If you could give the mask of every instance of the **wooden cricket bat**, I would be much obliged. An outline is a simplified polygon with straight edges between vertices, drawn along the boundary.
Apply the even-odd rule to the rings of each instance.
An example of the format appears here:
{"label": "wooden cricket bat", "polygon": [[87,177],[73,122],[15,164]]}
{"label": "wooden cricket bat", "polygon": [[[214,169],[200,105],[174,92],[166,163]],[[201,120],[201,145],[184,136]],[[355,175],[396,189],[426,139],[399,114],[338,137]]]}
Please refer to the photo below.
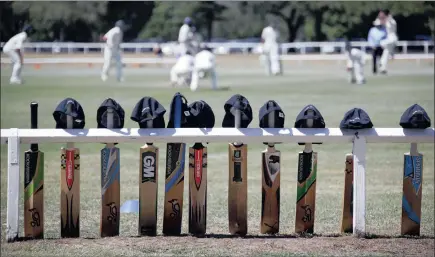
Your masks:
{"label": "wooden cricket bat", "polygon": [[[277,151],[273,143],[269,143],[266,149],[262,153],[262,204],[261,215],[260,232],[264,234],[274,234],[279,233],[280,202],[280,151]],[[268,116],[269,127],[274,128],[274,112],[270,112]]]}
{"label": "wooden cricket bat", "polygon": [[403,187],[402,208],[401,235],[411,235],[420,236],[421,209],[423,170],[423,155],[417,151],[417,143],[412,143],[410,152],[404,154],[404,166]]}
{"label": "wooden cricket bat", "polygon": [[[25,152],[24,157],[25,162],[24,171],[24,233],[26,238],[44,239],[44,193],[43,189],[44,181],[44,153],[38,149],[38,144],[31,144],[30,149]],[[31,115],[31,129],[38,129],[38,103],[34,102],[30,103]]]}
{"label": "wooden cricket bat", "polygon": [[[79,149],[74,147],[74,143],[67,143],[67,147],[61,149],[61,206],[61,238],[70,237],[80,237],[80,225],[79,221],[80,213],[80,153]],[[67,116],[67,128],[73,128],[73,121],[71,116]],[[71,109],[71,105],[69,104],[66,108]]]}
{"label": "wooden cricket bat", "polygon": [[[167,143],[166,164],[166,170],[165,193],[164,209],[163,230],[163,235],[177,235],[181,234],[182,216],[184,181],[185,151],[186,146],[185,143]],[[174,127],[179,128],[181,124],[181,96],[175,100],[175,110]]]}
{"label": "wooden cricket bat", "polygon": [[195,143],[194,146],[189,148],[189,233],[196,235],[204,235],[206,231],[207,197],[207,147],[204,147],[202,143]]}
{"label": "wooden cricket bat", "polygon": [[353,154],[347,154],[345,164],[345,178],[343,198],[342,214],[341,225],[341,233],[353,233]]}
{"label": "wooden cricket bat", "polygon": [[[230,143],[228,148],[229,158],[229,183],[228,198],[229,230],[230,234],[243,236],[247,234],[247,144]],[[236,128],[240,128],[240,110],[234,110],[235,122]]]}
{"label": "wooden cricket bat", "polygon": [[[298,157],[298,171],[297,194],[296,212],[295,233],[314,233],[315,202],[316,192],[317,163],[317,152],[313,152],[312,147],[312,143],[305,143],[305,148],[303,152],[299,152]],[[307,120],[307,127],[312,127],[313,120]]]}
{"label": "wooden cricket bat", "polygon": [[[157,207],[158,185],[158,171],[159,149],[151,143],[147,143],[140,148],[140,154],[139,161],[140,159],[139,181],[139,235],[155,236],[157,231]],[[148,128],[152,128],[152,121],[148,124]]]}
{"label": "wooden cricket bat", "polygon": [[[101,237],[114,236],[119,235],[120,199],[120,150],[112,143],[108,143],[101,151],[101,197],[102,195],[101,208],[100,233]],[[108,108],[107,113],[107,128],[113,128],[113,109]]]}

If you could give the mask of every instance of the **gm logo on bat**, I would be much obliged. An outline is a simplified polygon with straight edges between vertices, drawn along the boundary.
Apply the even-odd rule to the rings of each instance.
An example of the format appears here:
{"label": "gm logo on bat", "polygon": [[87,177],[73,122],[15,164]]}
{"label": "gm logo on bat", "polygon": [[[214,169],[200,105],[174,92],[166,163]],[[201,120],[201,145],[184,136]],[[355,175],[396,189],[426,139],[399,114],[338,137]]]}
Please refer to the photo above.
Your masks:
{"label": "gm logo on bat", "polygon": [[142,154],[142,183],[149,182],[156,182],[155,176],[156,164],[155,162],[156,158],[156,154],[152,152],[146,152]]}

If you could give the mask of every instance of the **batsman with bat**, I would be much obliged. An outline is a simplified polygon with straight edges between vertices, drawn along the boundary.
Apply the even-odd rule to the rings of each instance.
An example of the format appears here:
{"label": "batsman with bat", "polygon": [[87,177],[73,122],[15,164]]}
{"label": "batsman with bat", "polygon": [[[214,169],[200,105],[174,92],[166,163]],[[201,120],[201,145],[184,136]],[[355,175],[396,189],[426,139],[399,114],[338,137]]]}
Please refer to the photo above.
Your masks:
{"label": "batsman with bat", "polygon": [[[25,162],[24,171],[24,233],[26,238],[43,239],[44,237],[44,192],[43,188],[44,184],[44,153],[40,151],[37,144],[31,144],[30,149],[25,152],[24,157]],[[38,103],[34,102],[30,103],[31,117],[31,129],[38,129]]]}
{"label": "batsman with bat", "polygon": [[[80,237],[80,153],[79,149],[74,147],[74,143],[67,143],[67,147],[61,149],[61,203],[61,237]],[[84,128],[85,122],[85,118],[83,110],[80,104],[75,100],[71,98],[66,98],[57,107],[53,114],[53,116],[56,122],[56,128],[63,129],[80,129]]]}
{"label": "batsman with bat", "polygon": [[[317,165],[317,152],[312,151],[312,144],[321,144],[319,143],[297,143],[300,145],[305,145],[305,148],[303,152],[299,152],[298,159],[298,172],[297,195],[296,212],[295,233],[308,233],[312,234],[314,231],[315,205],[316,189]],[[308,105],[298,114],[294,128],[325,128],[325,123],[321,114],[314,105]]]}
{"label": "batsman with bat", "polygon": [[[189,148],[189,233],[196,236],[203,236],[206,232],[207,202],[207,148],[201,142],[197,142],[193,146]],[[189,110],[190,114],[188,119],[189,127],[193,127],[209,129],[214,127],[215,121],[215,116],[210,106],[204,101],[196,101],[189,105]]]}
{"label": "batsman with bat", "polygon": [[[111,236],[115,236],[119,235],[120,199],[120,152],[119,148],[115,147],[115,143],[107,143],[105,147],[101,151],[101,198],[102,196],[101,209],[100,232],[101,237]],[[123,128],[125,114],[123,108],[114,100],[108,97],[101,105],[97,111],[97,118],[98,128],[117,129]]]}
{"label": "batsman with bat", "polygon": [[[185,151],[185,143],[167,143],[166,164],[166,171],[165,194],[164,210],[163,231],[163,235],[180,235],[181,231],[184,181]],[[189,116],[187,101],[185,97],[180,93],[176,93],[172,101],[170,111],[170,117],[167,128],[177,128],[186,127],[187,123],[186,117]]]}
{"label": "batsman with bat", "polygon": [[[279,233],[280,201],[280,151],[276,150],[273,142],[265,143],[267,147],[262,153],[262,197],[261,220],[260,226],[262,234],[274,234]],[[259,113],[260,122],[259,124],[260,128],[283,128],[285,116],[279,105],[275,101],[270,100],[261,107]]]}
{"label": "batsman with bat", "polygon": [[[157,214],[158,178],[158,174],[159,148],[149,142],[140,148],[139,161],[139,235],[155,236],[157,231]],[[166,111],[165,109],[158,101],[151,97],[143,97],[136,105],[132,113],[131,118],[133,121],[138,122],[140,129],[164,128],[165,126],[164,115]]]}
{"label": "batsman with bat", "polygon": [[[230,143],[228,151],[229,155],[229,179],[228,202],[229,226],[229,232],[233,235],[245,236],[247,233],[247,145],[242,143]],[[252,120],[252,110],[248,100],[243,95],[235,94],[224,104],[225,115],[222,123],[222,127],[227,127],[246,128]]]}

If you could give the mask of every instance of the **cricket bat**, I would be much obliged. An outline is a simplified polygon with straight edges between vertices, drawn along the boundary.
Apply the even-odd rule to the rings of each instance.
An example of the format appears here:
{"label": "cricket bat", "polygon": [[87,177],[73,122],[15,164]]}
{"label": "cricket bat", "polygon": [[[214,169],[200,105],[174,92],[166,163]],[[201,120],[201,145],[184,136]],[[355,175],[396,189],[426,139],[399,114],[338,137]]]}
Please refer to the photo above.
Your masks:
{"label": "cricket bat", "polygon": [[[26,238],[44,239],[44,193],[43,189],[44,181],[44,153],[38,149],[38,144],[31,144],[30,149],[25,152],[24,157],[25,162],[24,173],[24,233]],[[34,102],[30,103],[31,115],[31,129],[38,129],[38,103]]]}
{"label": "cricket bat", "polygon": [[[79,149],[74,147],[74,143],[67,143],[66,148],[61,148],[61,191],[60,195],[61,197],[60,204],[61,212],[61,238],[76,237],[80,237],[80,226],[79,222],[80,212],[80,154]],[[67,116],[67,128],[69,129],[73,128],[73,119],[71,116]],[[68,111],[71,111],[71,104],[67,104]]]}
{"label": "cricket bat", "polygon": [[[230,234],[243,236],[247,234],[247,145],[240,143],[230,143],[228,148],[229,158],[229,179],[228,202],[229,228]],[[235,125],[236,128],[240,128],[241,116],[240,110],[234,109]]]}
{"label": "cricket bat", "polygon": [[[185,151],[185,143],[167,143],[166,164],[165,196],[164,207],[163,232],[164,235],[179,235],[181,232],[183,198],[184,182]],[[181,124],[182,100],[180,96],[175,100],[174,121],[174,128],[180,128]]]}
{"label": "cricket bat", "polygon": [[[316,192],[317,163],[317,152],[312,151],[312,143],[305,143],[305,149],[298,154],[298,170],[297,195],[296,212],[295,233],[314,233],[315,202]],[[313,122],[311,119],[307,121],[307,127],[312,127]]]}
{"label": "cricket bat", "polygon": [[191,147],[189,149],[189,233],[195,235],[204,235],[206,231],[207,197],[207,147],[204,147],[202,143],[196,143]]}
{"label": "cricket bat", "polygon": [[[262,153],[262,200],[261,219],[260,230],[262,234],[274,234],[279,233],[280,202],[280,151],[277,151],[273,143],[268,143],[267,148]],[[275,116],[274,112],[270,112],[268,115],[269,128],[273,128],[275,123],[274,120]]]}
{"label": "cricket bat", "polygon": [[[119,226],[120,194],[120,150],[112,143],[108,143],[101,151],[101,208],[100,231],[101,237],[114,236],[119,235]],[[107,128],[113,128],[113,108],[107,108]]]}
{"label": "cricket bat", "polygon": [[353,154],[347,154],[345,164],[345,178],[343,198],[342,214],[341,225],[341,233],[353,233]]}
{"label": "cricket bat", "polygon": [[[151,143],[147,143],[140,148],[139,181],[139,235],[155,236],[157,227],[157,212],[158,178],[158,171],[159,149]],[[152,128],[152,120],[147,121],[147,128]]]}
{"label": "cricket bat", "polygon": [[417,151],[417,143],[412,143],[411,146],[410,152],[404,154],[404,164],[403,187],[402,208],[401,231],[401,235],[409,235],[420,236],[421,209],[423,170],[423,155]]}

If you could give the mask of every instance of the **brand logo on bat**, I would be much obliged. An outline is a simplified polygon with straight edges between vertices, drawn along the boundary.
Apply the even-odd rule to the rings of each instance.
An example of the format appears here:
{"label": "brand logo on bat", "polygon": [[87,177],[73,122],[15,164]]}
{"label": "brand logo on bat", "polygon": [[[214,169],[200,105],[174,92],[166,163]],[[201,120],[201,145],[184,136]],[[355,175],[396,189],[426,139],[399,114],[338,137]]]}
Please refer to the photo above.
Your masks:
{"label": "brand logo on bat", "polygon": [[74,151],[67,151],[66,154],[66,179],[67,185],[69,190],[71,190],[74,180]]}
{"label": "brand logo on bat", "polygon": [[31,179],[30,176],[30,156],[31,155],[27,154],[25,156],[25,185],[28,185],[29,184]]}
{"label": "brand logo on bat", "polygon": [[195,159],[194,176],[196,188],[199,190],[199,188],[201,184],[202,177],[202,173],[203,159],[202,160],[203,154],[203,150],[195,150]]}
{"label": "brand logo on bat", "polygon": [[156,166],[156,154],[152,152],[146,152],[142,154],[142,183],[149,182],[156,182],[155,178],[156,172],[155,174]]}

